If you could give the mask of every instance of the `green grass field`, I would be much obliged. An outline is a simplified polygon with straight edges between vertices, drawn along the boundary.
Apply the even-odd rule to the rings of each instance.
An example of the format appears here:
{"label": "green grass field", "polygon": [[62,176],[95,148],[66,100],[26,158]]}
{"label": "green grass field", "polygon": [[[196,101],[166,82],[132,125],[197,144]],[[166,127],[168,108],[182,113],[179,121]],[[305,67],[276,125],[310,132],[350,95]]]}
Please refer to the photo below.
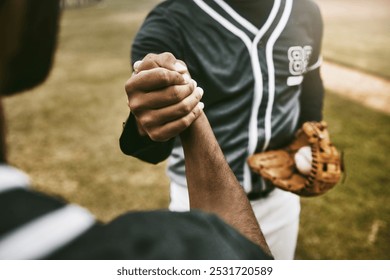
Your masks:
{"label": "green grass field", "polygon": [[[168,204],[168,181],[165,175],[165,163],[153,166],[123,155],[118,148],[118,138],[128,111],[123,84],[130,75],[129,48],[133,37],[148,9],[152,7],[156,0],[142,1],[112,0],[99,5],[83,9],[65,11],[62,21],[59,47],[54,68],[48,80],[44,85],[33,90],[34,93],[7,98],[5,102],[8,120],[10,159],[13,164],[29,173],[37,189],[51,194],[55,194],[86,207],[103,221],[108,221],[126,211],[165,208]],[[302,216],[297,255],[297,259],[390,259],[390,235],[389,170],[390,116],[375,112],[331,93],[327,93],[325,115],[335,142],[345,153],[347,176],[344,183],[322,197],[307,199],[302,199]]]}

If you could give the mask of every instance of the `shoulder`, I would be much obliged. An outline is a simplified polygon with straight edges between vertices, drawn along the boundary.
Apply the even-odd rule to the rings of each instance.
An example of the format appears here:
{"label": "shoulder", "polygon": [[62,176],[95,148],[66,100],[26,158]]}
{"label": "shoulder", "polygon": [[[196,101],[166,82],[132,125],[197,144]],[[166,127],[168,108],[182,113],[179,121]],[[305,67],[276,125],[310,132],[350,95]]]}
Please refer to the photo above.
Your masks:
{"label": "shoulder", "polygon": [[[245,238],[240,234],[215,216],[196,211],[181,213],[162,211],[154,211],[150,212],[136,212],[126,214],[108,224],[95,228],[66,248],[56,254],[52,258],[71,258],[86,259],[95,258],[99,256],[106,258],[121,259],[270,259],[259,247]],[[107,244],[104,246],[95,246],[98,244]]]}
{"label": "shoulder", "polygon": [[312,19],[315,18],[320,19],[321,17],[321,13],[320,8],[317,3],[312,0],[295,0],[294,2],[294,6],[295,10],[303,16],[303,15],[311,17]]}
{"label": "shoulder", "polygon": [[150,14],[152,15],[155,13],[168,13],[173,15],[188,14],[190,13],[192,9],[195,5],[194,1],[186,0],[166,0],[156,5],[152,10]]}
{"label": "shoulder", "polygon": [[201,13],[200,9],[195,7],[195,2],[188,0],[168,0],[162,2],[150,11],[134,39],[132,45],[132,61],[143,58],[146,54],[151,53],[171,52],[173,54],[178,58],[183,58],[184,48],[183,44],[188,40],[192,40],[194,36],[194,30],[199,33],[205,29],[200,30],[199,25],[199,20]]}
{"label": "shoulder", "polygon": [[194,2],[187,0],[167,0],[162,2],[157,5],[148,13],[142,26],[141,31],[145,29],[152,29],[147,32],[159,32],[167,30],[170,32],[174,32],[180,29],[183,25],[188,25],[188,19],[193,17],[191,15],[193,8]]}
{"label": "shoulder", "polygon": [[305,27],[311,33],[313,37],[317,38],[322,36],[323,25],[323,21],[321,13],[320,8],[317,3],[311,0],[295,0],[292,11],[292,16],[296,22],[303,27]]}
{"label": "shoulder", "polygon": [[[155,251],[158,258],[193,259],[263,259],[269,258],[261,249],[215,215],[206,213],[199,211],[192,211],[183,213],[179,213],[163,211],[157,211],[146,213],[138,213],[139,220],[136,224],[146,223],[144,226],[149,230],[154,227],[157,229],[151,231],[158,234],[150,237],[156,248],[164,249],[167,245],[170,249],[169,253],[163,250],[159,252]],[[162,236],[169,237],[162,239]]]}

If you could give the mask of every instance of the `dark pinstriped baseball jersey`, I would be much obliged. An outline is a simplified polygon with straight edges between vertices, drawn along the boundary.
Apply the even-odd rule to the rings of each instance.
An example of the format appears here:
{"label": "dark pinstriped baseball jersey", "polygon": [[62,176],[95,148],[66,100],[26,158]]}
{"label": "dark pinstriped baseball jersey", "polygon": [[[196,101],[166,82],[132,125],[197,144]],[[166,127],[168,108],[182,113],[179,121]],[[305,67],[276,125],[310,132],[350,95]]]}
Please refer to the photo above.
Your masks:
{"label": "dark pinstriped baseball jersey", "polygon": [[[132,62],[143,58],[148,53],[170,52],[187,63],[192,78],[206,91],[202,100],[205,104],[205,112],[229,164],[247,191],[251,190],[251,175],[245,159],[256,151],[279,148],[287,144],[292,138],[297,128],[301,110],[300,96],[305,75],[320,66],[320,49],[322,33],[322,23],[320,14],[316,4],[308,0],[275,0],[262,25],[257,27],[242,16],[223,0],[168,0],[160,4],[149,14],[137,35],[132,46]],[[131,115],[121,139],[121,145],[124,152],[148,161],[162,160],[170,150],[172,143],[158,144],[143,140],[143,144],[130,146],[127,142],[130,137],[134,138],[134,122]],[[170,178],[178,184],[185,185],[184,155],[179,142],[176,139],[169,161],[168,171]],[[310,97],[314,100],[322,98],[322,92],[312,92]]]}

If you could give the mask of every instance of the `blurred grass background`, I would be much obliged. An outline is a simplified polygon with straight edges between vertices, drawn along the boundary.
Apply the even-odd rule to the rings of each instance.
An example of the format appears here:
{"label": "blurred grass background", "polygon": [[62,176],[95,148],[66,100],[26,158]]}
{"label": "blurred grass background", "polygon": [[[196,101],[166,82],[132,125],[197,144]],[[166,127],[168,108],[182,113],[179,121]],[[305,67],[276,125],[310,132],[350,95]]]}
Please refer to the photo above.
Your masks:
{"label": "blurred grass background", "polygon": [[[166,208],[169,200],[168,181],[165,175],[165,163],[153,166],[123,155],[119,150],[118,139],[122,129],[122,123],[128,115],[127,101],[123,86],[130,74],[129,55],[131,41],[147,13],[159,0],[132,1],[124,0],[105,0],[100,4],[80,9],[66,10],[63,15],[58,50],[54,68],[48,80],[44,85],[31,91],[35,93],[6,98],[5,102],[8,119],[8,138],[11,163],[27,172],[30,176],[36,189],[59,196],[88,208],[103,221],[108,221],[127,211]],[[301,225],[296,259],[390,259],[390,235],[389,170],[390,116],[373,111],[328,91],[325,104],[325,118],[329,123],[334,142],[345,152],[347,175],[345,182],[324,196],[310,199],[302,199]],[[388,61],[389,53],[389,18],[385,11],[389,6],[387,0],[376,0],[368,2],[360,0],[319,0],[325,21],[324,57],[328,59],[389,78],[390,69]],[[380,12],[373,17],[361,12],[375,10]],[[358,5],[359,14],[353,12]]]}
{"label": "blurred grass background", "polygon": [[325,23],[324,30],[323,55],[325,59],[329,60],[352,67],[386,78],[390,78],[390,68],[389,64],[390,50],[390,1],[386,0],[374,0],[370,1],[360,0],[313,0],[318,3],[321,9]]}

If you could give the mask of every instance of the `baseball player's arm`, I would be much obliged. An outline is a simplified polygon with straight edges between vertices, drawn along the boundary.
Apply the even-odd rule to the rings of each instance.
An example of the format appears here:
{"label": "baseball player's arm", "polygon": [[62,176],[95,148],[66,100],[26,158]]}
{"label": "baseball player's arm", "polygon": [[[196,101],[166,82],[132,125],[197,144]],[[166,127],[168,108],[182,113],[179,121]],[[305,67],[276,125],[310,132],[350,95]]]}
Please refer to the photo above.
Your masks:
{"label": "baseball player's arm", "polygon": [[249,202],[246,195],[226,161],[204,113],[201,113],[198,119],[186,130],[180,135],[185,155],[186,174],[189,194],[190,205],[191,209],[200,209],[207,212],[215,213],[226,222],[235,228],[250,240],[258,245],[266,252],[271,255]]}
{"label": "baseball player's arm", "polygon": [[322,80],[320,74],[320,69],[318,68],[311,71],[306,74],[302,86],[302,92],[300,96],[301,111],[300,115],[299,124],[299,128],[304,122],[311,121],[321,121],[323,117],[323,108],[324,92],[324,88]]}
{"label": "baseball player's arm", "polygon": [[[145,20],[133,41],[131,51],[131,58],[133,66],[136,61],[142,60],[146,56],[151,53],[158,54],[169,52],[174,54],[177,58],[183,50],[177,28],[171,21],[171,17],[167,15],[166,5],[162,4],[154,8]],[[174,143],[174,139],[172,138],[166,141],[154,141],[142,128],[142,123],[139,122],[140,119],[136,112],[131,112],[124,126],[120,139],[120,147],[123,153],[140,159],[150,163],[157,163],[166,159],[171,153]]]}
{"label": "baseball player's arm", "polygon": [[300,96],[301,112],[298,127],[300,127],[304,122],[311,121],[321,121],[323,116],[322,114],[323,108],[324,88],[320,73],[320,68],[322,61],[321,54],[321,50],[323,35],[323,22],[320,10],[318,6],[315,2],[310,2],[310,8],[309,6],[307,16],[310,16],[310,30],[313,42],[313,50],[309,62],[308,69],[309,71],[305,74],[302,86],[302,92]]}

